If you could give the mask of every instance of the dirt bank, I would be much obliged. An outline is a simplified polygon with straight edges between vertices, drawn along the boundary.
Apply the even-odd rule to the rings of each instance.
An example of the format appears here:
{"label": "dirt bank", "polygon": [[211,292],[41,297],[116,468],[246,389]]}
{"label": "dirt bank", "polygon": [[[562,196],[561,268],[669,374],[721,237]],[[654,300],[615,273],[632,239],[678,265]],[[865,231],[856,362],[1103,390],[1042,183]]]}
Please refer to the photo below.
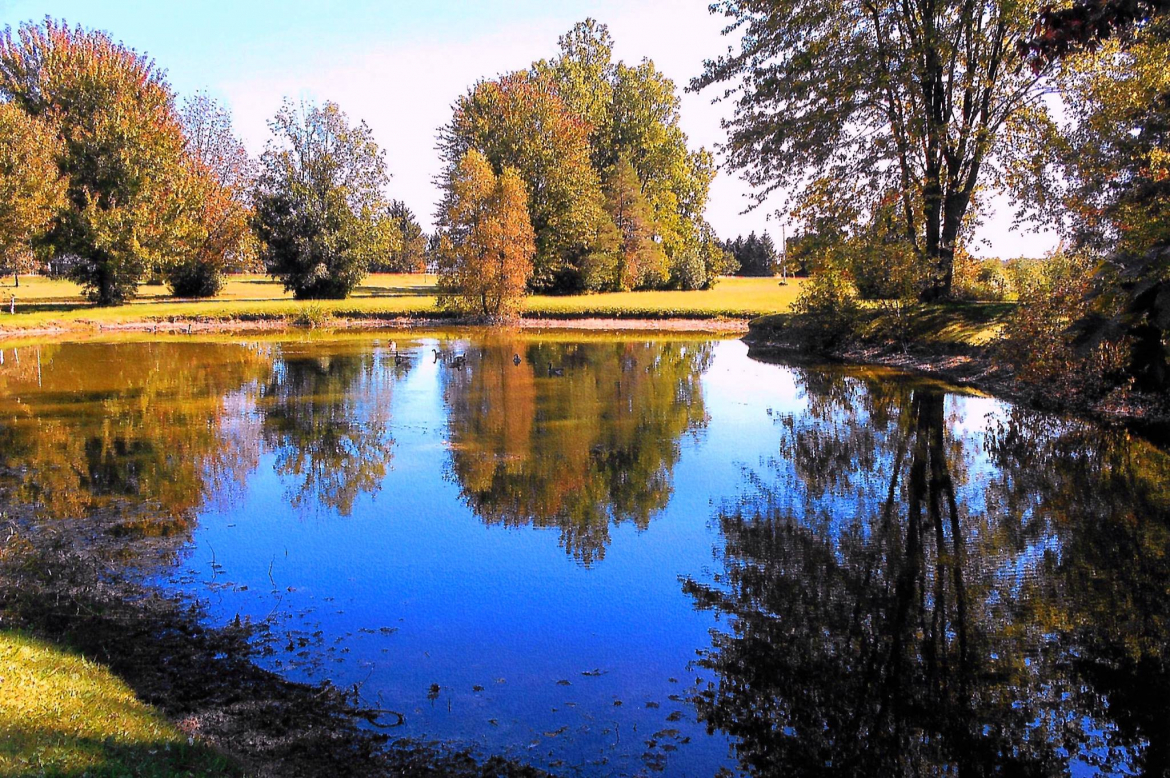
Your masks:
{"label": "dirt bank", "polygon": [[[974,345],[911,343],[904,345],[851,343],[835,349],[821,357],[846,364],[883,366],[932,377],[957,386],[966,387],[1021,405],[1053,413],[1078,415],[1104,424],[1121,424],[1139,428],[1161,439],[1170,438],[1170,398],[1119,390],[1103,398],[1081,398],[1055,395],[1037,387],[1025,385],[1000,361],[993,358],[994,344]],[[797,357],[807,359],[809,352],[797,328],[752,328],[744,338],[752,354],[782,360]]]}
{"label": "dirt bank", "polygon": [[[196,334],[297,331],[307,328],[287,318],[266,319],[178,319],[171,321],[135,321],[111,324],[79,323],[53,323],[42,327],[6,328],[0,325],[0,341],[13,339],[52,338],[66,335],[120,333]],[[726,335],[747,333],[749,324],[747,320],[720,318],[612,318],[590,317],[568,318],[526,317],[507,322],[508,326],[531,330],[634,331],[693,333]],[[365,318],[331,318],[318,329],[358,329],[399,330],[484,325],[483,320],[427,317],[396,317],[387,319]]]}

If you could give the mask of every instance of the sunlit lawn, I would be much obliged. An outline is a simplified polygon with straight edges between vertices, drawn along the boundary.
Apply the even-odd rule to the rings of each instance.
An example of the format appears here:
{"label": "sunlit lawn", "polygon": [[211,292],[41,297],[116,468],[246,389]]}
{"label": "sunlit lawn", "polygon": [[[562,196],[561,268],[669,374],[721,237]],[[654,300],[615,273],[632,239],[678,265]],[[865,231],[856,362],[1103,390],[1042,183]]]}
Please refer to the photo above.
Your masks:
{"label": "sunlit lawn", "polygon": [[16,633],[0,631],[0,776],[6,778],[20,776],[90,776],[97,778],[120,776],[215,776],[236,774],[227,761],[200,745],[189,745],[186,737],[151,708],[140,702],[126,685],[102,666],[43,642]]}
{"label": "sunlit lawn", "polygon": [[[307,303],[294,300],[279,283],[263,276],[234,276],[220,295],[212,300],[183,301],[170,298],[164,286],[141,286],[138,299],[124,306],[100,309],[85,302],[76,283],[37,277],[23,277],[17,289],[9,276],[0,285],[0,328],[38,327],[54,323],[121,323],[139,320],[166,320],[171,318],[236,319],[240,320],[291,317],[304,309]],[[535,296],[528,299],[528,315],[559,317],[721,317],[746,318],[788,310],[799,289],[799,280],[784,285],[776,278],[723,278],[712,291],[655,291],[594,294],[558,297]],[[435,311],[434,275],[377,274],[369,277],[348,300],[312,302],[336,316],[363,318],[424,315]],[[17,296],[17,315],[7,314],[11,295]]]}

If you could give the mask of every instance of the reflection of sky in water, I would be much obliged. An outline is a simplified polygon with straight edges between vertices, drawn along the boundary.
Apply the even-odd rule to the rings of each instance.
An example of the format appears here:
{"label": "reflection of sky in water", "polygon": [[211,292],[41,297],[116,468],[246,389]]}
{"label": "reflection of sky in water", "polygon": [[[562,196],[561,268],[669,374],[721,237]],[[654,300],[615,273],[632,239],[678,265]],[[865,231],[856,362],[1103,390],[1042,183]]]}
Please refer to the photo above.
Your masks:
{"label": "reflection of sky in water", "polygon": [[[682,437],[670,504],[641,532],[628,522],[611,528],[604,559],[586,568],[558,546],[558,531],[485,526],[459,499],[459,486],[447,478],[446,413],[440,381],[446,368],[430,359],[430,341],[417,347],[422,356],[390,392],[390,432],[394,442],[392,466],[376,495],[359,497],[349,517],[330,516],[327,510],[292,513],[282,499],[287,487],[273,471],[272,454],[266,452],[240,500],[229,509],[202,513],[188,565],[205,580],[213,558],[233,586],[216,593],[212,611],[225,621],[237,613],[263,619],[277,603],[270,595],[269,570],[281,593],[278,608],[297,615],[288,626],[314,638],[301,662],[325,661],[297,669],[294,676],[360,685],[368,703],[406,713],[408,724],[393,734],[460,739],[545,764],[610,760],[606,770],[639,772],[645,751],[665,753],[671,775],[709,775],[726,762],[727,741],[707,735],[684,700],[697,675],[688,666],[713,624],[710,614],[696,612],[678,584],[680,575],[699,575],[711,565],[718,534],[709,526],[714,504],[739,492],[742,464],[752,466],[774,453],[777,436],[765,409],[798,407],[792,377],[782,369],[749,360],[742,342],[716,343],[715,358],[702,383],[709,425],[697,435]],[[678,752],[647,748],[657,733],[658,745],[675,746]],[[441,686],[437,699],[428,699],[432,683]]]}

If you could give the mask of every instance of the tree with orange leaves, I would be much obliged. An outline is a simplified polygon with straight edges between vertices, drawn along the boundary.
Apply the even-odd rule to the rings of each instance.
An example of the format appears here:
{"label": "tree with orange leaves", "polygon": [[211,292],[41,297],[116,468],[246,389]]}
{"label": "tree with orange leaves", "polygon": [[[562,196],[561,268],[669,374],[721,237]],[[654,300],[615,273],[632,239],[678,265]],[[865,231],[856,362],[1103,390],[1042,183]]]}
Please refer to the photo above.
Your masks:
{"label": "tree with orange leaves", "polygon": [[186,250],[167,268],[166,277],[174,295],[182,297],[211,297],[222,289],[225,271],[231,268],[252,268],[257,262],[254,236],[251,229],[251,209],[248,201],[255,174],[255,167],[242,142],[233,134],[230,111],[205,93],[199,93],[185,102],[181,115],[185,139],[186,186],[188,227],[185,240]]}
{"label": "tree with orange leaves", "polygon": [[66,200],[45,236],[54,254],[75,258],[70,273],[87,288],[91,298],[104,305],[121,303],[133,296],[148,267],[165,266],[182,252],[187,225],[183,217],[185,178],[182,131],[169,86],[152,62],[101,33],[48,20],[39,25],[24,24],[15,32],[7,28],[0,37],[0,98],[49,124],[62,141],[64,151],[59,160],[60,171],[67,179]]}
{"label": "tree with orange leaves", "polygon": [[449,180],[468,152],[474,148],[486,158],[497,173],[511,166],[525,185],[529,198],[528,212],[536,237],[535,269],[530,284],[532,291],[580,291],[585,285],[582,262],[593,251],[599,223],[605,219],[599,176],[590,163],[589,124],[566,106],[550,79],[519,72],[476,84],[468,94],[458,99],[452,121],[440,131],[439,146]]}
{"label": "tree with orange leaves", "polygon": [[59,141],[49,127],[10,104],[0,102],[0,272],[11,273],[19,287],[19,272],[29,272],[35,263],[34,244],[51,222],[62,201],[64,188],[56,163],[56,157],[60,151]]}
{"label": "tree with orange leaves", "polygon": [[447,309],[491,317],[501,317],[517,313],[522,307],[525,290],[533,270],[533,258],[536,252],[535,235],[528,214],[528,195],[523,181],[513,168],[507,167],[497,176],[487,158],[478,150],[470,149],[450,173],[446,184],[447,192],[441,217],[439,304]]}

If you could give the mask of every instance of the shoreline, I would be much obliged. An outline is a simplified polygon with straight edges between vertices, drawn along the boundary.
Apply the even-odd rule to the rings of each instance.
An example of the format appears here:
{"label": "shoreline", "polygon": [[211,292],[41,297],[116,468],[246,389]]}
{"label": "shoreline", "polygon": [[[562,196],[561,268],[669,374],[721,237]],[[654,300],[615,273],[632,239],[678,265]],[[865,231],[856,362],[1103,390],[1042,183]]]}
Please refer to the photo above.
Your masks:
{"label": "shoreline", "polygon": [[[989,346],[944,347],[912,342],[904,349],[895,350],[891,345],[855,344],[816,356],[823,360],[855,367],[878,366],[938,380],[956,387],[971,389],[1015,405],[1053,414],[1082,418],[1098,424],[1129,427],[1161,440],[1170,440],[1170,406],[1166,399],[1144,395],[1111,395],[1096,401],[1090,401],[1045,397],[1018,381],[1008,368],[998,364],[992,357]],[[772,329],[751,328],[743,340],[748,344],[750,353],[786,360],[808,359],[811,355],[801,342],[780,336]]]}
{"label": "shoreline", "polygon": [[[365,318],[345,317],[331,318],[317,326],[307,326],[284,317],[245,319],[174,318],[165,322],[145,319],[107,324],[88,322],[52,322],[44,326],[11,328],[0,325],[0,343],[11,340],[128,333],[169,334],[224,334],[258,332],[300,332],[304,331],[422,329],[489,326],[483,320],[463,317],[397,316],[388,318]],[[749,331],[750,320],[718,317],[612,317],[584,315],[568,317],[531,316],[518,318],[503,325],[526,330],[575,330],[605,332],[671,332],[725,335],[744,334]]]}

